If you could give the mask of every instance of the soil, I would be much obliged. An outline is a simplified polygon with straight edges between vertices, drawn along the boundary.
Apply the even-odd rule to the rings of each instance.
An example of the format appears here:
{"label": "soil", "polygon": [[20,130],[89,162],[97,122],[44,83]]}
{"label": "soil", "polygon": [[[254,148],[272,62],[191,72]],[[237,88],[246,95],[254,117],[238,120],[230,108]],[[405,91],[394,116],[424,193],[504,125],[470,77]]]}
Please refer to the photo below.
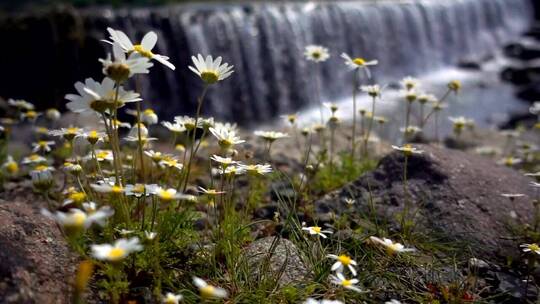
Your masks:
{"label": "soil", "polygon": [[27,187],[8,184],[8,190],[3,191],[0,195],[0,303],[69,303],[71,284],[77,263],[77,258],[71,254],[65,241],[59,229],[54,222],[46,218],[40,214],[40,208],[46,207],[44,201],[36,197]]}

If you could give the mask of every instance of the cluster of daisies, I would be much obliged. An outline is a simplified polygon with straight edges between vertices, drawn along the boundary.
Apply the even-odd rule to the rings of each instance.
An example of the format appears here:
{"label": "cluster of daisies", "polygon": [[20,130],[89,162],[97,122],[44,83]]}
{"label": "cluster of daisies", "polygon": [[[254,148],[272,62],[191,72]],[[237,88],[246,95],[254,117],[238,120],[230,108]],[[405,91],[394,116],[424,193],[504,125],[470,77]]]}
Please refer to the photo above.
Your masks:
{"label": "cluster of daisies", "polygon": [[[180,207],[180,202],[197,202],[202,196],[211,200],[225,193],[224,182],[234,183],[234,178],[244,175],[261,177],[272,173],[271,148],[275,141],[291,137],[288,133],[258,130],[253,133],[266,144],[266,163],[249,163],[238,160],[238,147],[245,142],[236,125],[201,116],[205,94],[211,86],[230,77],[235,68],[217,57],[197,55],[192,57],[193,65],[188,67],[204,84],[195,117],[177,116],[171,121],[160,121],[158,116],[151,108],[141,109],[142,95],[125,87],[133,79],[149,72],[155,61],[173,70],[174,66],[167,56],[153,53],[158,37],[154,32],[147,33],[137,45],[124,32],[109,28],[106,43],[111,45],[111,53],[100,61],[104,77],[99,81],[89,78],[74,85],[76,93],[66,95],[67,107],[71,112],[94,117],[101,124],[94,127],[59,127],[62,115],[56,108],[37,113],[33,104],[23,100],[9,99],[8,104],[15,110],[14,118],[2,118],[0,131],[8,135],[12,127],[20,121],[30,122],[35,131],[35,141],[31,143],[32,153],[17,161],[9,155],[1,167],[8,176],[17,177],[28,173],[35,188],[47,198],[49,209],[43,209],[42,214],[56,221],[69,239],[105,226],[109,223],[129,223],[135,208],[143,205],[141,230],[114,229],[121,237],[89,246],[89,255],[98,262],[118,265],[129,256],[141,251],[161,237],[155,232],[159,201],[170,210]],[[368,60],[343,53],[341,57],[349,69],[355,72],[353,87],[354,110],[351,155],[355,155],[356,135],[360,136],[366,155],[375,123],[384,124],[387,118],[375,115],[375,105],[381,97],[382,88],[379,84],[360,85],[358,80],[362,75],[371,80],[371,69],[378,64],[377,60]],[[401,82],[403,88],[401,94],[406,103],[403,146],[391,146],[408,157],[424,153],[407,142],[422,131],[432,116],[437,127],[439,111],[444,108],[443,102],[452,93],[457,94],[462,87],[458,81],[450,82],[444,95],[440,98],[422,91],[418,80],[407,76]],[[206,146],[206,136],[214,139],[216,153],[208,153],[210,177],[221,177],[221,187],[198,188],[198,195],[190,194],[186,191],[199,150]],[[362,292],[357,278],[356,261],[348,254],[328,254],[327,258],[333,260],[330,279],[331,283],[356,292]],[[305,136],[314,133],[323,134],[328,126],[333,141],[334,132],[339,122],[337,104],[321,102],[331,113],[329,121],[298,129],[296,114],[285,116],[296,138],[297,132]],[[171,133],[173,152],[169,153],[154,150],[152,144],[158,139],[150,135],[151,127],[159,124]],[[390,256],[416,250],[386,238],[371,236],[366,243],[383,248]],[[193,283],[202,298],[227,298],[229,292],[194,276]],[[330,57],[329,49],[311,44],[304,49],[307,60],[321,64]],[[474,128],[474,122],[464,117],[451,117],[455,135],[459,136],[465,128]],[[322,227],[302,225],[302,230],[314,237],[327,238],[333,232]],[[363,109],[356,110],[356,95],[360,91],[372,98],[371,111]],[[163,303],[178,303],[183,297],[178,293],[168,293],[163,296]],[[118,120],[120,109],[135,118],[134,124]],[[540,254],[538,244],[523,244],[524,251]],[[338,300],[319,300],[308,298],[305,303],[343,303]],[[67,175],[63,186],[57,185],[59,168]],[[356,134],[356,114],[360,114],[360,131]],[[540,114],[540,102],[531,108],[532,113]],[[515,164],[519,159],[505,159],[505,164]],[[55,159],[62,159],[62,166],[53,166]],[[148,205],[150,215],[147,222],[144,217]],[[59,201],[60,206],[53,205],[52,198]],[[389,300],[389,304],[398,304],[398,300]],[[351,197],[346,203],[353,204],[355,200]],[[176,143],[179,138],[184,138],[183,144]],[[332,164],[333,147],[332,143],[330,160]],[[125,109],[133,104],[137,109]]]}

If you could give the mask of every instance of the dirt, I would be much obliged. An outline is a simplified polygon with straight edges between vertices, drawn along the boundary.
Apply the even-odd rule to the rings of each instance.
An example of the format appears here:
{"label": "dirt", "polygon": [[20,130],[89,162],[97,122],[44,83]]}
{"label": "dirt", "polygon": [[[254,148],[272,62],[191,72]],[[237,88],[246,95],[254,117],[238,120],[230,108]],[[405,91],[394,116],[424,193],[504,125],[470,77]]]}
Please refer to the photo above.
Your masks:
{"label": "dirt", "polygon": [[[409,157],[407,167],[408,173],[407,188],[404,187],[403,179],[404,157],[401,152],[393,152],[382,159],[375,171],[365,175],[341,189],[327,195],[317,202],[318,206],[328,207],[338,214],[347,207],[344,198],[353,197],[357,199],[356,209],[360,212],[368,212],[369,199],[372,198],[378,215],[388,220],[390,226],[399,229],[398,215],[402,212],[409,202],[410,209],[415,211],[413,216],[418,230],[452,241],[464,242],[471,252],[480,255],[485,259],[499,259],[520,252],[508,229],[509,225],[532,223],[533,208],[531,201],[535,198],[534,188],[529,185],[530,179],[514,169],[495,164],[492,160],[460,151],[425,145],[418,145],[419,150],[424,150],[424,154]],[[520,193],[526,195],[513,201],[500,195],[504,193]],[[515,217],[510,215],[515,212]]]}
{"label": "dirt", "polygon": [[55,223],[40,214],[40,208],[46,207],[43,200],[36,197],[28,187],[15,186],[0,193],[0,303],[70,303],[70,295],[71,285],[78,259],[69,250],[60,231]]}

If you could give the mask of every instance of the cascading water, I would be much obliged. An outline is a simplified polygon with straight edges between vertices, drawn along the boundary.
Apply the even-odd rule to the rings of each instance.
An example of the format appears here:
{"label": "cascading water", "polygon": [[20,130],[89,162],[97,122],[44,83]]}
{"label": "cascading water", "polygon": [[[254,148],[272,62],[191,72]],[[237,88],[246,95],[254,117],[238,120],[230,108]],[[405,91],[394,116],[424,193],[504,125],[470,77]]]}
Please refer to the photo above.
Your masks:
{"label": "cascading water", "polygon": [[[369,59],[378,59],[380,63],[374,70],[374,78],[377,82],[388,83],[410,74],[417,75],[455,64],[462,59],[487,56],[496,48],[512,39],[529,26],[533,18],[533,9],[529,0],[416,0],[412,1],[376,1],[302,2],[271,4],[256,3],[222,4],[191,4],[153,8],[121,9],[90,9],[80,12],[85,41],[93,41],[95,52],[93,58],[105,55],[106,45],[96,42],[106,37],[106,27],[110,26],[124,31],[131,37],[140,38],[146,31],[155,30],[160,38],[155,52],[169,55],[177,68],[175,72],[156,65],[149,82],[141,89],[146,100],[157,102],[151,104],[165,117],[177,113],[192,113],[201,87],[200,81],[186,68],[190,63],[190,56],[197,53],[219,55],[227,62],[235,66],[235,72],[231,78],[219,84],[219,88],[210,91],[205,108],[206,114],[242,123],[259,122],[283,113],[293,112],[315,101],[315,73],[323,84],[322,91],[324,98],[330,100],[350,96],[351,75],[345,68],[339,53],[344,52]],[[304,47],[310,44],[322,44],[331,50],[331,58],[323,64],[316,66],[303,58]],[[93,74],[97,69],[84,69],[91,63],[85,63],[76,81]],[[9,86],[9,80],[1,86]]]}

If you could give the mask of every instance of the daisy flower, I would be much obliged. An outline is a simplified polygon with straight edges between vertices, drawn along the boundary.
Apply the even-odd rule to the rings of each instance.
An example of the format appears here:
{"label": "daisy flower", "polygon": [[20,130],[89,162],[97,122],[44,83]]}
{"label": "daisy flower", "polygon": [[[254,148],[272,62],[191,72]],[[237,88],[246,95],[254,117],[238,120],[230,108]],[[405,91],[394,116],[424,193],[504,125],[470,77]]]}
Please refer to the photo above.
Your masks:
{"label": "daisy flower", "polygon": [[369,66],[373,66],[378,64],[377,60],[366,61],[365,59],[360,57],[352,58],[347,54],[342,52],[341,56],[345,61],[345,63],[351,70],[364,69],[368,78],[371,78],[371,73],[369,67]]}
{"label": "daisy flower", "polygon": [[23,165],[36,164],[47,162],[47,159],[44,157],[37,154],[32,154],[28,156],[23,158],[21,162]]}
{"label": "daisy flower", "polygon": [[414,154],[422,154],[424,151],[418,149],[409,144],[399,147],[401,146],[398,146],[392,145],[392,149],[403,152],[406,156],[410,156]]}
{"label": "daisy flower", "polygon": [[305,47],[304,57],[305,55],[306,59],[317,63],[326,61],[330,56],[329,53],[328,49],[322,46],[318,45],[309,45]]}
{"label": "daisy flower", "polygon": [[176,159],[177,158],[172,157],[167,157],[162,160],[159,162],[159,166],[174,169],[172,168],[179,170],[180,172],[183,168],[185,166]]}
{"label": "daisy flower", "polygon": [[244,164],[240,165],[248,174],[255,175],[265,175],[272,172],[272,166],[269,164],[264,164],[246,165],[242,165]]}
{"label": "daisy flower", "polygon": [[8,105],[18,108],[19,110],[23,110],[28,111],[34,110],[35,106],[31,103],[21,99],[8,99]]}
{"label": "daisy flower", "polygon": [[130,254],[134,252],[141,251],[143,248],[138,238],[134,237],[129,239],[119,239],[113,244],[101,244],[99,245],[95,244],[91,245],[92,256],[97,259],[100,260],[113,262],[117,262],[124,259]]}
{"label": "daisy flower", "polygon": [[124,189],[124,192],[126,196],[133,196],[139,198],[143,196],[148,196],[150,195],[149,191],[146,190],[148,186],[144,184],[138,184],[140,183],[136,184],[127,184]]}
{"label": "daisy flower", "polygon": [[54,146],[54,141],[52,141],[40,140],[40,141],[33,143],[32,144],[32,152],[36,153],[37,152],[51,152],[51,146]]}
{"label": "daisy flower", "polygon": [[509,157],[504,158],[498,161],[497,163],[500,165],[504,165],[509,167],[522,163],[522,159],[509,156]]}
{"label": "daisy flower", "polygon": [[94,145],[99,142],[104,141],[107,135],[103,132],[95,130],[90,130],[88,131],[82,131],[78,133],[77,137],[83,138],[87,140],[91,145]]}
{"label": "daisy flower", "polygon": [[209,54],[205,60],[202,55],[198,53],[198,57],[192,56],[192,60],[195,67],[189,65],[189,69],[200,77],[205,83],[209,84],[213,84],[223,80],[230,76],[233,72],[233,65],[229,66],[228,63],[221,64],[222,60],[222,57],[218,57],[214,60]]}
{"label": "daisy flower", "polygon": [[157,164],[162,160],[172,156],[165,154],[161,153],[163,152],[151,150],[146,150],[148,151],[144,151],[144,154],[151,158],[153,162],[154,161]]}
{"label": "daisy flower", "polygon": [[237,136],[236,131],[227,128],[221,127],[211,127],[209,130],[211,133],[218,141],[219,146],[223,149],[228,149],[234,146],[245,142],[245,140],[239,139],[241,138]]}
{"label": "daisy flower", "polygon": [[366,93],[373,98],[381,96],[381,89],[380,85],[376,84],[374,85],[367,85],[361,86],[361,90]]}
{"label": "daisy flower", "polygon": [[524,249],[521,250],[524,252],[530,252],[535,253],[539,255],[540,255],[540,247],[539,245],[535,243],[530,243],[532,244],[523,244],[519,246]]}
{"label": "daisy flower", "polygon": [[263,139],[266,141],[271,142],[273,142],[278,139],[285,138],[289,137],[287,133],[272,131],[263,131],[259,130],[254,132],[254,135]]}
{"label": "daisy flower", "polygon": [[[96,160],[100,162],[106,161],[111,162],[113,161],[113,154],[111,150],[96,150],[95,155]],[[87,156],[86,159],[91,159],[94,157],[90,156]]]}
{"label": "daisy flower", "polygon": [[218,191],[215,189],[206,189],[202,187],[198,186],[199,192],[200,192],[206,195],[211,196],[215,196],[226,193],[224,192],[226,191]]}
{"label": "daisy flower", "polygon": [[338,109],[338,105],[332,102],[324,102],[323,105],[324,106],[330,110],[333,115]]}
{"label": "daisy flower", "polygon": [[347,267],[354,277],[357,273],[355,268],[353,267],[357,265],[357,262],[350,257],[344,254],[337,256],[339,255],[337,255],[330,254],[326,256],[337,261],[332,265],[331,270],[340,273],[343,271],[344,267]]}
{"label": "daisy flower", "polygon": [[385,304],[401,304],[401,302],[395,299],[391,299],[390,301],[386,301]]}
{"label": "daisy flower", "polygon": [[362,290],[358,287],[355,285],[360,281],[357,279],[346,279],[343,275],[342,273],[337,273],[335,276],[333,275],[330,276],[331,280],[332,283],[343,287],[347,289],[352,290],[356,292],[362,292]]}
{"label": "daisy flower", "polygon": [[61,112],[54,108],[50,108],[46,110],[45,115],[46,118],[51,121],[58,121],[61,117]]}
{"label": "daisy flower", "polygon": [[109,193],[119,195],[117,194],[122,194],[126,191],[125,190],[122,186],[118,185],[112,185],[109,183],[100,183],[96,184],[90,184],[90,187],[95,191],[101,193]]}
{"label": "daisy flower", "polygon": [[[57,222],[61,226],[65,229],[69,230],[74,229],[76,230],[81,229],[85,230],[94,224],[96,224],[100,226],[104,226],[107,219],[111,217],[114,213],[114,210],[110,206],[105,206],[101,208],[87,213],[79,209],[71,209],[67,212],[63,212],[57,211],[53,213],[45,209],[42,209],[41,213],[45,216],[50,218]],[[95,209],[95,203],[93,207]]]}
{"label": "daisy flower", "polygon": [[47,185],[51,183],[53,178],[52,173],[55,169],[53,167],[44,165],[39,165],[35,167],[29,173],[32,179],[33,184],[36,185]]}
{"label": "daisy flower", "polygon": [[406,248],[401,244],[397,242],[393,242],[392,240],[385,238],[381,239],[377,237],[373,236],[372,236],[368,239],[374,243],[380,244],[386,248],[388,253],[392,254],[406,252],[412,252],[416,250],[412,248]]}
{"label": "daisy flower", "polygon": [[176,121],[173,123],[166,121],[160,123],[170,131],[176,133],[181,133],[186,131],[186,127],[184,125],[177,122]]}
{"label": "daisy flower", "polygon": [[183,115],[185,116],[176,116],[174,117],[175,123],[177,123],[182,125],[187,129],[185,130],[191,131],[197,127],[197,128],[201,128],[203,126],[203,122],[202,119],[197,120],[197,126],[195,126],[196,120],[195,118],[189,116]]}
{"label": "daisy flower", "polygon": [[182,301],[183,296],[180,294],[176,294],[169,292],[163,297],[162,302],[162,303],[167,304],[178,304],[181,299]]}
{"label": "daisy flower", "polygon": [[168,189],[155,185],[154,185],[150,187],[147,187],[151,194],[155,195],[163,201],[168,202],[185,198],[185,195],[181,193],[177,192],[177,190],[173,188],[168,188]]}
{"label": "daisy flower", "polygon": [[422,131],[422,129],[420,127],[416,126],[409,126],[406,128],[402,127],[401,129],[400,127],[400,132],[404,133],[410,136],[411,135],[419,133],[423,132]]}
{"label": "daisy flower", "polygon": [[410,76],[407,76],[400,81],[401,85],[403,86],[405,90],[410,91],[414,89],[417,89],[420,83],[418,79]]}
{"label": "daisy flower", "polygon": [[290,124],[293,125],[295,124],[298,118],[298,116],[296,113],[294,114],[281,115],[281,119],[282,118]]}
{"label": "daisy flower", "polygon": [[[153,109],[149,108],[147,108],[141,112],[141,122],[146,123],[144,124],[151,125],[156,124],[158,123],[159,119],[157,115]],[[137,117],[138,114],[136,110],[133,110],[130,109],[126,110],[126,114],[128,114]]]}
{"label": "daisy flower", "polygon": [[324,234],[331,234],[334,232],[327,230],[322,230],[322,228],[318,226],[312,226],[308,227],[302,227],[302,230],[306,231],[311,235],[317,235],[323,238],[327,238],[328,237]]}
{"label": "daisy flower", "polygon": [[449,82],[447,86],[449,90],[454,91],[456,93],[458,93],[462,86],[460,81],[456,80],[453,80]]}
{"label": "daisy flower", "polygon": [[106,42],[114,45],[116,43],[120,46],[123,51],[130,54],[135,52],[141,56],[158,61],[162,64],[175,71],[175,66],[168,61],[169,57],[153,53],[152,50],[155,46],[158,38],[156,33],[152,31],[145,34],[142,39],[140,44],[133,44],[126,34],[124,32],[110,28],[107,28],[108,33],[109,31],[111,41],[103,40]]}
{"label": "daisy flower", "polygon": [[76,136],[82,132],[82,129],[77,127],[70,127],[68,128],[63,128],[56,130],[52,130],[48,132],[49,135],[57,137],[62,137],[66,140],[68,141],[72,141]]}
{"label": "daisy flower", "polygon": [[70,101],[65,106],[74,113],[96,112],[101,113],[112,110],[115,107],[121,107],[127,103],[136,102],[142,100],[139,94],[132,91],[127,91],[120,87],[118,91],[118,96],[116,100],[115,82],[112,79],[105,77],[100,84],[91,78],[87,78],[84,83],[78,81],[75,85],[75,88],[78,94],[68,94],[64,97]]}
{"label": "daisy flower", "polygon": [[21,120],[29,120],[27,121],[35,122],[35,121],[38,117],[42,115],[42,113],[31,110],[30,110],[20,114],[22,115],[20,116]]}
{"label": "daisy flower", "polygon": [[228,176],[241,175],[242,175],[247,172],[245,170],[243,167],[234,165],[230,165],[232,166],[227,166],[225,169],[221,168],[218,170],[219,174]]}
{"label": "daisy flower", "polygon": [[224,167],[228,167],[229,166],[237,163],[237,161],[234,161],[232,158],[228,157],[222,157],[218,155],[213,155],[209,158],[212,160],[220,164]]}
{"label": "daisy flower", "polygon": [[429,102],[436,103],[438,99],[437,98],[435,95],[422,93],[423,94],[419,94],[418,97],[417,97],[420,104],[425,104]]}
{"label": "daisy flower", "polygon": [[17,174],[19,171],[19,167],[18,163],[14,161],[13,157],[10,155],[8,155],[6,160],[2,165],[2,169],[6,171],[8,174],[13,175]]}
{"label": "daisy flower", "polygon": [[149,69],[153,65],[148,58],[139,56],[135,53],[130,53],[127,57],[119,43],[113,43],[113,51],[114,59],[111,59],[111,54],[109,53],[106,59],[99,59],[103,66],[103,74],[119,83],[126,81],[129,78],[136,74],[149,74]]}
{"label": "daisy flower", "polygon": [[228,297],[228,293],[225,289],[218,287],[212,286],[202,279],[197,277],[193,277],[193,282],[194,284],[199,290],[201,297],[206,298],[226,298]]}

